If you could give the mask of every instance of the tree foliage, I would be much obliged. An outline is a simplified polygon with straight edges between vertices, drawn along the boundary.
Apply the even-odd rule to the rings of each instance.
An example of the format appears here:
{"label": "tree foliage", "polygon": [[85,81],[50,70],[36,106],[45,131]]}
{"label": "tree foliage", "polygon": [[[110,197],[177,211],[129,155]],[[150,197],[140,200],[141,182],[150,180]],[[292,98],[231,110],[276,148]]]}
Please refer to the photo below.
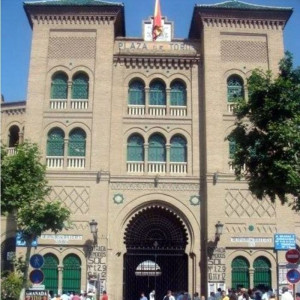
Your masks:
{"label": "tree foliage", "polygon": [[[267,196],[274,202],[277,196],[283,204],[287,202],[296,210],[300,210],[300,165],[299,161],[300,141],[300,67],[293,69],[293,59],[290,53],[286,52],[285,56],[279,63],[279,74],[275,77],[270,71],[264,72],[259,69],[254,70],[248,81],[249,101],[239,99],[235,111],[237,117],[234,128],[226,139],[235,141],[235,152],[233,156],[233,165],[236,177],[240,180],[243,176],[248,182],[250,191],[260,199]],[[289,195],[293,197],[294,201],[289,201]]]}
{"label": "tree foliage", "polygon": [[10,272],[6,275],[2,275],[1,288],[1,299],[10,300],[18,300],[21,291],[23,286],[23,279],[21,274],[14,272]]}
{"label": "tree foliage", "polygon": [[[46,169],[40,160],[40,154],[36,144],[26,142],[17,146],[15,155],[8,155],[5,147],[2,147],[1,158],[1,191],[2,195],[1,200],[1,214],[13,214],[16,221],[17,229],[22,235],[28,246],[25,260],[28,266],[30,255],[31,242],[45,231],[51,231],[56,233],[65,228],[65,224],[69,221],[70,214],[69,210],[58,201],[47,201],[47,196],[50,191],[46,178]],[[27,267],[24,273],[24,282],[26,281],[28,269]]]}

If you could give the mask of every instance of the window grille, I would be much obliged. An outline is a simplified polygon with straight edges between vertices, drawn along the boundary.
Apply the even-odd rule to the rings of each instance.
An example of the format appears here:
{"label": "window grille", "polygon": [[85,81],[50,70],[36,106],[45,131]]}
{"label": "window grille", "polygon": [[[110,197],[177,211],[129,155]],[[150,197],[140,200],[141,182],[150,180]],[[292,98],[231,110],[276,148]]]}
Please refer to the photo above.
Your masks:
{"label": "window grille", "polygon": [[241,257],[237,257],[233,260],[231,265],[232,269],[232,283],[231,287],[235,289],[242,288],[240,287],[249,288],[249,264],[246,258],[239,256]]}
{"label": "window grille", "polygon": [[173,106],[186,106],[186,89],[183,83],[179,82],[176,82],[171,85],[171,91],[170,104]]}
{"label": "window grille", "polygon": [[81,289],[80,290],[81,284],[81,262],[79,257],[75,255],[71,254],[71,255],[66,256],[63,261],[63,290],[66,291],[71,291],[75,292],[80,293]]}
{"label": "window grille", "polygon": [[253,264],[254,270],[254,287],[259,287],[264,286],[265,288],[270,287],[271,287],[271,266],[270,262],[267,258],[262,256],[263,257],[260,257],[256,258]]}
{"label": "window grille", "polygon": [[150,137],[149,142],[149,151],[148,160],[151,161],[160,161],[164,162],[166,161],[166,157],[165,140],[162,136],[158,135],[154,135]]}
{"label": "window grille", "polygon": [[69,156],[81,156],[81,157],[85,156],[86,148],[86,135],[84,131],[82,129],[78,128],[72,131],[69,136],[68,153]]}
{"label": "window grille", "polygon": [[51,130],[48,135],[47,146],[47,156],[63,156],[64,154],[64,133],[61,129],[57,128],[55,128]]}
{"label": "window grille", "polygon": [[183,137],[179,136],[175,136],[171,139],[170,158],[171,162],[186,162],[187,160],[187,149],[186,145],[187,145],[186,141]]}
{"label": "window grille", "polygon": [[149,104],[152,105],[166,105],[166,95],[165,86],[162,82],[158,82],[158,81],[150,85],[150,99]]}
{"label": "window grille", "polygon": [[72,84],[72,99],[88,99],[88,93],[89,87],[88,76],[85,74],[81,73],[74,76]]}
{"label": "window grille", "polygon": [[134,82],[130,84],[129,88],[128,103],[130,105],[145,105],[145,94],[144,85],[142,82],[138,81],[134,81]]}
{"label": "window grille", "polygon": [[67,95],[68,87],[67,83],[68,79],[66,74],[62,73],[57,73],[59,74],[55,74],[52,79],[51,90],[51,99],[67,99]]}
{"label": "window grille", "polygon": [[243,79],[236,75],[233,75],[229,77],[227,81],[227,101],[230,102],[234,102],[239,98],[244,98]]}
{"label": "window grille", "polygon": [[144,141],[142,137],[138,135],[133,135],[128,139],[127,150],[127,161],[144,161]]}

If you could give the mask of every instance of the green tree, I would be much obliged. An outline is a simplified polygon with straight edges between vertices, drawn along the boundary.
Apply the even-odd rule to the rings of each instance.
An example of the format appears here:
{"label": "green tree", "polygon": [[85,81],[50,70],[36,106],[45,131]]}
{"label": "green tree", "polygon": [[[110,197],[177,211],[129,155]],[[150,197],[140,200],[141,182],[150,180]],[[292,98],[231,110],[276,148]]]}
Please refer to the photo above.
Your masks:
{"label": "green tree", "polygon": [[[249,97],[248,101],[239,98],[235,111],[237,117],[234,128],[226,139],[235,141],[235,151],[233,155],[233,165],[237,179],[245,178],[248,182],[250,191],[260,199],[267,196],[274,202],[277,196],[283,204],[288,202],[294,210],[300,210],[300,169],[299,162],[300,140],[300,68],[293,68],[293,56],[287,51],[284,57],[279,64],[279,74],[275,76],[269,71],[265,73],[258,69],[254,70],[248,81]],[[292,197],[295,200],[289,201]]]}
{"label": "green tree", "polygon": [[25,260],[26,264],[23,277],[23,286],[25,286],[28,276],[28,267],[31,251],[31,245],[33,240],[44,232],[49,230],[56,233],[65,228],[65,224],[69,221],[70,213],[68,209],[62,206],[61,202],[55,201],[47,201],[46,198],[50,191],[46,178],[46,168],[40,161],[40,153],[36,144],[26,142],[16,147],[16,155],[8,155],[5,147],[2,147],[1,158],[1,191],[2,195],[1,200],[1,214],[13,214],[15,218],[18,231],[21,232],[23,237],[26,242],[27,248]]}

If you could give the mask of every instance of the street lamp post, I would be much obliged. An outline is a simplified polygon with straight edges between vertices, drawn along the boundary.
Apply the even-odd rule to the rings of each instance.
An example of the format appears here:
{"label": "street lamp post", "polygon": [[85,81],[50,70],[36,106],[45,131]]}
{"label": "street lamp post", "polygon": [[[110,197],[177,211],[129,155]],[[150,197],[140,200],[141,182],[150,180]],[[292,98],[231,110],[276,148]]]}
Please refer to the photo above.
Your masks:
{"label": "street lamp post", "polygon": [[97,226],[98,224],[94,219],[89,223],[90,226],[90,230],[93,235],[94,243],[94,245],[97,245],[98,234],[97,236],[98,229]]}

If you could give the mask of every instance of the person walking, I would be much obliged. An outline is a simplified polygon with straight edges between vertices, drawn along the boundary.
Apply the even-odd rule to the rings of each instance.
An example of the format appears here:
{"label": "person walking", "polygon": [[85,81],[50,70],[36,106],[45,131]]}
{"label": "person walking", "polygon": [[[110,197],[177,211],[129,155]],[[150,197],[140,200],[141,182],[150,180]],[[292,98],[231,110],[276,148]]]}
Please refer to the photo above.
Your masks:
{"label": "person walking", "polygon": [[143,291],[140,296],[140,300],[148,300]]}
{"label": "person walking", "polygon": [[155,290],[152,290],[149,295],[149,300],[155,300]]}
{"label": "person walking", "polygon": [[103,290],[103,291],[102,295],[101,300],[108,300],[108,296],[106,290]]}
{"label": "person walking", "polygon": [[175,300],[174,296],[172,295],[172,291],[170,290],[168,290],[166,295],[164,296],[163,300]]}
{"label": "person walking", "polygon": [[293,300],[293,297],[291,293],[289,292],[287,287],[283,287],[282,290],[281,300]]}

